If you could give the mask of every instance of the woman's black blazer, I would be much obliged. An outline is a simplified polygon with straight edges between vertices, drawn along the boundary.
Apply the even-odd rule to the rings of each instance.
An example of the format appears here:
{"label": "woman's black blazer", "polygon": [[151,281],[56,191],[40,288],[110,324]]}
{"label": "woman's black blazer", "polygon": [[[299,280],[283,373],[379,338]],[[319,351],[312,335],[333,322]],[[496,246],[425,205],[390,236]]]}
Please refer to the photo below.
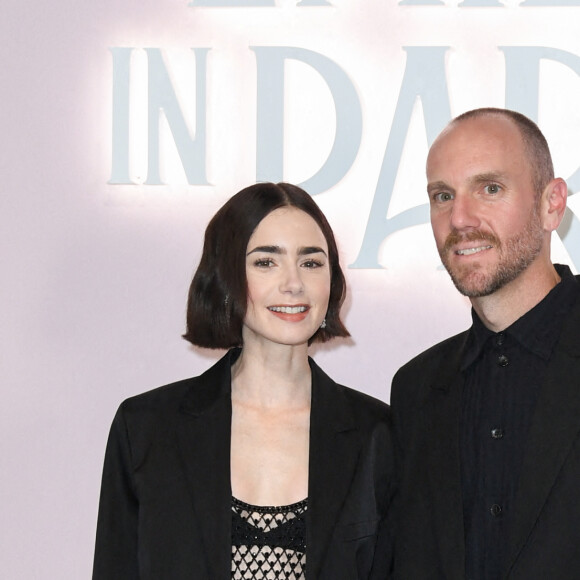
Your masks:
{"label": "woman's black blazer", "polygon": [[[231,578],[231,488],[230,484],[231,366],[239,354],[239,349],[233,349],[202,375],[159,388],[127,400],[120,406],[112,425],[105,457],[98,520],[93,580],[225,580]],[[306,569],[306,580],[351,580],[386,577],[390,559],[390,540],[385,518],[391,499],[392,464],[390,410],[386,404],[371,397],[335,383],[310,359],[312,378]]]}

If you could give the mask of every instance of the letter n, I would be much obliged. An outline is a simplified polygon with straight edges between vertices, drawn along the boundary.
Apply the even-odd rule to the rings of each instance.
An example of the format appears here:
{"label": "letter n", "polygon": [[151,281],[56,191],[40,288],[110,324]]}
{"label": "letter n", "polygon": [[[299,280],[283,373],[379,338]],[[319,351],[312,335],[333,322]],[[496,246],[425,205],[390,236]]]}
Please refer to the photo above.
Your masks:
{"label": "letter n", "polygon": [[[160,156],[159,129],[161,112],[165,116],[186,176],[188,183],[192,185],[207,185],[206,172],[206,72],[207,48],[192,49],[195,55],[196,69],[196,124],[195,137],[191,136],[159,48],[146,48],[148,68],[148,132],[148,174],[145,183],[153,185],[162,184],[160,173]],[[131,184],[129,161],[130,153],[130,83],[131,79],[130,66],[132,48],[110,48],[113,55],[113,115],[111,184]]]}

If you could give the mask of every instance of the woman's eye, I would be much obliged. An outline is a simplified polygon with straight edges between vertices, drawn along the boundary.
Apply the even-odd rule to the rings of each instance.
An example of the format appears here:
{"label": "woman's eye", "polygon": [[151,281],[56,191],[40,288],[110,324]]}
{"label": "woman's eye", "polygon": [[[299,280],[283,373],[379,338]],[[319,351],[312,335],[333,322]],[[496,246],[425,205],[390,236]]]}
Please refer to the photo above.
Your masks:
{"label": "woman's eye", "polygon": [[306,260],[302,265],[303,267],[310,268],[316,268],[320,267],[324,264],[323,263],[317,260]]}
{"label": "woman's eye", "polygon": [[268,268],[274,265],[274,261],[270,258],[262,258],[264,259],[259,259],[254,262],[254,266],[261,268]]}

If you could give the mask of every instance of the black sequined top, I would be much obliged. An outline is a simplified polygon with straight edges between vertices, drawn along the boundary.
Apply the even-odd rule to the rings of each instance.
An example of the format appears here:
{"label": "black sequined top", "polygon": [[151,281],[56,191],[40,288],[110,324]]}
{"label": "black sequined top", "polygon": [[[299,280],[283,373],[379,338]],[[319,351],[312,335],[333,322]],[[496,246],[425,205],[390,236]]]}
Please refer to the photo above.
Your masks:
{"label": "black sequined top", "polygon": [[247,504],[232,497],[232,580],[304,580],[306,561],[306,536],[305,515],[307,508],[307,500],[285,506],[256,506]]}

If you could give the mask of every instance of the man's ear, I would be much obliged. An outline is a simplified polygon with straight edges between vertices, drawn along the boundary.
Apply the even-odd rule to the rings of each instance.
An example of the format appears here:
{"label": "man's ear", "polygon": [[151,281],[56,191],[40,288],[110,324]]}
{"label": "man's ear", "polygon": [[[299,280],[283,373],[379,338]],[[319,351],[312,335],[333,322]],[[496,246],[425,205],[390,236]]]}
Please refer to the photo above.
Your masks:
{"label": "man's ear", "polygon": [[542,206],[542,210],[543,226],[545,230],[551,232],[557,229],[561,222],[565,212],[568,193],[568,188],[566,182],[561,178],[555,178],[549,182],[543,193],[541,202]]}

